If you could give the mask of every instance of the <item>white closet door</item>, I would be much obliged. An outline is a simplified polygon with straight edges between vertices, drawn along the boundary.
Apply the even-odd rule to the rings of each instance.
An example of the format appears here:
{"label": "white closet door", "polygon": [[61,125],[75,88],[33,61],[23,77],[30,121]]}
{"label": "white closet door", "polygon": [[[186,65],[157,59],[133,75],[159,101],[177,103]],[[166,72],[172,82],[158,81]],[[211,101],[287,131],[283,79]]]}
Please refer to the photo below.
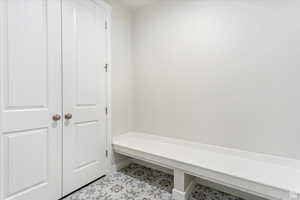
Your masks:
{"label": "white closet door", "polygon": [[61,113],[61,79],[60,30],[60,0],[0,0],[0,107],[0,169],[0,199],[19,200],[54,200],[61,197],[61,157],[60,153],[62,121],[53,121],[52,116]]}
{"label": "white closet door", "polygon": [[106,164],[107,160],[105,155],[106,143],[106,116],[105,112],[106,102],[105,60],[106,56],[106,43],[105,14],[104,9],[99,6],[92,0],[63,0],[63,74],[63,105],[64,115],[69,114],[69,116],[64,116],[63,141],[63,194],[65,195],[94,180],[104,175],[106,171]]}

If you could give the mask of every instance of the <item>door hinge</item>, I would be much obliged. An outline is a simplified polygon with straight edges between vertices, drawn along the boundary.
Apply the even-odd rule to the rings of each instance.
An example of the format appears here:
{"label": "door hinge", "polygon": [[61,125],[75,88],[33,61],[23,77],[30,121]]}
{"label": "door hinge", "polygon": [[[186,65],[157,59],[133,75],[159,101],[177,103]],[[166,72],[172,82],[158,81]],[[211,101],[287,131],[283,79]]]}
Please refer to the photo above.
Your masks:
{"label": "door hinge", "polygon": [[108,150],[106,150],[105,153],[106,157],[108,157]]}
{"label": "door hinge", "polygon": [[106,20],[105,22],[105,28],[107,31],[108,28],[108,24]]}
{"label": "door hinge", "polygon": [[108,115],[108,108],[106,106],[105,110],[105,114]]}
{"label": "door hinge", "polygon": [[105,70],[106,73],[108,70],[108,64],[105,64],[105,68],[104,66]]}

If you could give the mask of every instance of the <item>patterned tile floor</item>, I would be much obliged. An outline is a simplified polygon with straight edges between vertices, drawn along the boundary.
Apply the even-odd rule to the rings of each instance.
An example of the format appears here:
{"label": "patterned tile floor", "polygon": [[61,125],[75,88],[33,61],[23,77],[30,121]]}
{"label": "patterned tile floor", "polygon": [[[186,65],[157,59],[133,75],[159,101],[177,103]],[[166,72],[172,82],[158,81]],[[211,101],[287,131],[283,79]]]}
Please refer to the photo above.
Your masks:
{"label": "patterned tile floor", "polygon": [[[173,186],[173,176],[156,170],[150,169],[136,164],[132,164],[127,167],[113,174],[103,178],[97,181],[66,198],[63,200],[172,200],[171,193]],[[241,199],[212,189],[201,185],[196,185],[189,199],[190,200],[243,200]]]}

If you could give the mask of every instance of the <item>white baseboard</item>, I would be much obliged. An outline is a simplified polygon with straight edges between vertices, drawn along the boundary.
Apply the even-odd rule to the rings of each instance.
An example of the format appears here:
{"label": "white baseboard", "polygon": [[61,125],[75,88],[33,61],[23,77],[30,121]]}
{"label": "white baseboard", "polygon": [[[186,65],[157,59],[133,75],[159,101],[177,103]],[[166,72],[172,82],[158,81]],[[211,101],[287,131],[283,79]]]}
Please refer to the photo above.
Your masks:
{"label": "white baseboard", "polygon": [[194,178],[187,187],[185,193],[185,199],[187,200],[191,194],[196,184],[195,178]]}
{"label": "white baseboard", "polygon": [[185,192],[178,190],[174,188],[172,191],[172,198],[175,200],[188,200],[188,199],[192,192],[196,184],[195,180],[193,179],[187,187]]}
{"label": "white baseboard", "polygon": [[172,199],[177,200],[186,200],[186,193],[178,190],[174,188],[172,191]]}
{"label": "white baseboard", "polygon": [[158,170],[165,173],[172,175],[173,175],[173,170],[165,167],[161,166],[155,164],[140,160],[132,158],[130,158],[128,159],[132,161],[131,162],[147,167],[153,169]]}
{"label": "white baseboard", "polygon": [[111,170],[110,172],[112,173],[117,171],[127,166],[131,163],[133,162],[129,159],[127,158],[125,158],[118,162],[113,165],[112,166]]}
{"label": "white baseboard", "polygon": [[154,164],[144,161],[127,157],[129,158],[125,158],[120,161],[119,161],[113,165],[112,164],[112,169],[109,171],[113,172],[117,171],[127,166],[132,163],[135,163],[145,167],[161,171],[168,174],[173,175],[173,170],[171,169]]}
{"label": "white baseboard", "polygon": [[227,186],[216,183],[206,180],[200,178],[196,178],[195,181],[196,185],[198,182],[198,184],[209,187],[216,190],[230,194],[241,198],[247,200],[266,200],[266,199],[261,197],[250,194]]}

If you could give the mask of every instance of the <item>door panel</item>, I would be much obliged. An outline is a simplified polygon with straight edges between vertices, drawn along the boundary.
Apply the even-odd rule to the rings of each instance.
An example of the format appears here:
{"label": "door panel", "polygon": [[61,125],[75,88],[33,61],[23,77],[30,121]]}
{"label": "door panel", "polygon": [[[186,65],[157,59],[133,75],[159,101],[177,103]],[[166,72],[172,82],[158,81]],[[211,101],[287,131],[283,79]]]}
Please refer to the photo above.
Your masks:
{"label": "door panel", "polygon": [[61,157],[59,153],[61,149],[61,121],[52,122],[52,115],[61,113],[61,87],[60,22],[60,0],[0,0],[0,96],[0,141],[1,165],[0,199],[21,200],[38,200],[42,199],[50,200],[61,198]]}
{"label": "door panel", "polygon": [[[27,108],[43,108],[47,107],[47,96],[48,92],[47,83],[47,26],[47,8],[45,0],[33,1],[32,0],[25,3],[20,3],[20,0],[10,0],[7,6],[7,47],[9,51],[7,55],[7,64],[4,68],[4,75],[6,86],[4,89],[4,96],[6,96],[5,107],[8,109]],[[20,73],[20,66],[26,66],[26,72],[35,72],[33,73]]]}
{"label": "door panel", "polygon": [[63,86],[63,106],[64,114],[71,113],[72,119],[64,121],[63,136],[63,193],[65,195],[94,180],[104,175],[107,161],[105,156],[106,140],[106,117],[105,112],[106,102],[105,67],[106,51],[105,11],[91,0],[63,0]]}
{"label": "door panel", "polygon": [[[19,192],[26,188],[34,187],[45,184],[47,179],[47,175],[48,157],[47,153],[48,149],[48,129],[41,129],[25,131],[7,134],[6,141],[5,143],[8,154],[4,156],[7,161],[7,165],[10,166],[9,170],[9,184],[8,186],[10,194],[14,194]],[[23,169],[27,169],[27,173],[24,173]],[[27,158],[25,163],[24,158]],[[21,145],[24,148],[20,148]],[[22,179],[18,178],[22,176]]]}

